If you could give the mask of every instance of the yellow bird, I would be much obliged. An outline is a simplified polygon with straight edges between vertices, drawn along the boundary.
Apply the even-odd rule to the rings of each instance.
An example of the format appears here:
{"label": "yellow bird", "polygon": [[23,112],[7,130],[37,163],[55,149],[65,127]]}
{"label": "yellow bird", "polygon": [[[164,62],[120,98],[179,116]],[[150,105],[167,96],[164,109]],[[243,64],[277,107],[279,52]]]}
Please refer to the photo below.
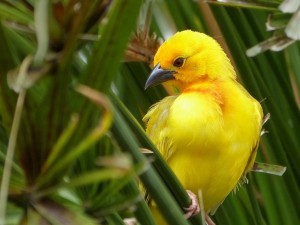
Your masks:
{"label": "yellow bird", "polygon": [[236,74],[230,61],[221,47],[214,39],[202,33],[186,30],[177,33],[161,45],[154,58],[155,67],[147,80],[145,88],[167,81],[179,89],[181,94],[174,96],[168,96],[150,108],[144,119],[146,123],[146,131],[149,136],[185,188],[195,193],[202,190],[205,213],[213,214],[217,208],[234,188],[238,185],[239,181],[245,181],[247,172],[251,170],[254,162],[262,125],[263,113],[260,103],[251,96],[236,80]]}

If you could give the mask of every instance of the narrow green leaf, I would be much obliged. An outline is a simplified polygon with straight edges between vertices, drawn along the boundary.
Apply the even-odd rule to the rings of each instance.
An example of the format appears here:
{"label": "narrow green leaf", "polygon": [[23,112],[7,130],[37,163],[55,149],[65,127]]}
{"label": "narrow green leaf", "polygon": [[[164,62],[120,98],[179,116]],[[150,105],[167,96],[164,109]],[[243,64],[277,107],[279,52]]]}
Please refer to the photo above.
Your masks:
{"label": "narrow green leaf", "polygon": [[277,10],[278,5],[279,5],[278,1],[267,1],[255,0],[251,1],[247,0],[210,0],[206,1],[209,3],[216,4],[223,6],[240,7],[241,7],[253,9],[267,10],[274,11],[272,10]]}
{"label": "narrow green leaf", "polygon": [[18,100],[16,104],[16,108],[15,110],[13,122],[8,144],[7,151],[4,168],[3,170],[1,182],[0,197],[0,223],[1,225],[6,223],[5,220],[7,202],[9,190],[9,186],[11,175],[12,163],[14,156],[17,140],[19,129],[22,113],[26,94],[26,90],[21,90],[20,94],[19,92]]}
{"label": "narrow green leaf", "polygon": [[48,157],[47,160],[43,166],[42,171],[42,172],[47,171],[50,166],[56,161],[58,161],[58,157],[60,156],[62,151],[63,151],[66,144],[67,143],[74,132],[78,123],[79,119],[77,114],[74,114],[71,118],[69,124],[61,135],[56,144],[55,144]]}
{"label": "narrow green leaf", "polygon": [[81,224],[90,225],[94,225],[97,223],[85,215],[82,211],[78,210],[73,210],[64,206],[60,205],[60,204],[50,200],[45,200],[43,201],[38,203],[34,203],[33,206],[36,211],[43,217],[45,221],[49,221],[52,225],[83,225]]}
{"label": "narrow green leaf", "polygon": [[258,172],[267,173],[275,175],[282,176],[286,170],[286,167],[281,166],[277,165],[270,164],[264,163],[255,162],[253,166],[252,171]]}
{"label": "narrow green leaf", "polygon": [[0,5],[0,18],[3,19],[9,20],[22,23],[25,24],[30,24],[33,20],[33,15],[30,14],[25,8],[21,8],[21,4],[17,4],[15,5],[16,7],[9,6],[8,4],[1,2]]}
{"label": "narrow green leaf", "polygon": [[[157,175],[151,167],[146,171],[140,175],[141,180],[147,188],[152,197],[156,202],[161,211],[163,216],[165,216],[166,220],[173,224],[183,225],[188,224],[183,216],[181,211],[178,207],[173,199]],[[125,122],[122,118],[119,112],[115,111],[115,119],[114,124],[112,128],[112,131],[119,142],[119,143],[123,149],[129,151],[132,155],[134,159],[140,162],[145,163],[146,160],[140,151],[138,146]]]}
{"label": "narrow green leaf", "polygon": [[39,0],[35,2],[34,19],[37,41],[37,50],[34,57],[34,63],[35,65],[39,65],[42,63],[46,56],[48,50],[49,40],[48,19],[49,0]]}

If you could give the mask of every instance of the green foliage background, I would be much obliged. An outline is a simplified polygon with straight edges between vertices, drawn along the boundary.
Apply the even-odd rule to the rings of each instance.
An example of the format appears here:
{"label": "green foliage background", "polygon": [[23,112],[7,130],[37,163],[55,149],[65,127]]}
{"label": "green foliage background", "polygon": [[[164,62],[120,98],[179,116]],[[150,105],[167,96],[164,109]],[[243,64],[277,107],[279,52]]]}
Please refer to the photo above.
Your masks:
{"label": "green foliage background", "polygon": [[[2,180],[0,202],[0,224],[51,224],[55,225],[70,224],[124,224],[122,218],[135,216],[141,224],[155,224],[136,182],[138,175],[171,224],[202,224],[199,215],[186,222],[180,212],[182,207],[189,205],[188,198],[160,156],[151,154],[148,161],[140,148],[156,150],[144,134],[141,119],[151,105],[168,94],[162,86],[144,92],[144,84],[150,71],[149,64],[160,42],[151,33],[156,33],[157,37],[166,38],[178,30],[191,29],[207,33],[219,40],[234,62],[241,81],[250,93],[262,102],[265,113],[270,112],[272,118],[266,125],[267,134],[262,137],[257,161],[287,166],[287,172],[281,177],[259,173],[250,173],[249,184],[241,187],[237,193],[229,196],[213,218],[219,224],[263,225],[300,224],[299,162],[300,130],[299,99],[300,75],[300,47],[298,41],[279,52],[265,52],[249,59],[245,53],[247,49],[271,37],[274,33],[265,31],[265,22],[269,13],[278,14],[277,8],[282,1],[270,1],[267,6],[242,8],[238,5],[229,8],[223,5],[209,5],[195,1],[165,1],[103,0],[88,1],[78,0],[45,1],[25,0],[21,1],[5,0],[0,2],[0,170]],[[10,181],[6,195],[5,180]],[[7,172],[11,164],[11,175]],[[14,161],[9,161],[10,154]]]}

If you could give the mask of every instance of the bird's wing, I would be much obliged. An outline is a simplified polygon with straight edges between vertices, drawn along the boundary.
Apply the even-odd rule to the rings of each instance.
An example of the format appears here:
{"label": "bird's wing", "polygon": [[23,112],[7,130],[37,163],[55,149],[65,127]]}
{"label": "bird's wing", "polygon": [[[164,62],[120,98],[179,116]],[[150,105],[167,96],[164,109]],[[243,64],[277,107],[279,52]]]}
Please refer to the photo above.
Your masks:
{"label": "bird's wing", "polygon": [[156,104],[152,106],[145,116],[144,116],[143,120],[146,124],[146,132],[150,138],[162,155],[166,160],[172,155],[172,144],[170,140],[167,123],[168,123],[168,118],[170,109],[173,103],[177,96],[168,96]]}
{"label": "bird's wing", "polygon": [[267,120],[268,120],[270,115],[268,114],[264,116],[263,117],[263,112],[260,103],[256,102],[255,103],[255,113],[254,115],[256,116],[257,120],[253,122],[257,123],[257,127],[259,128],[257,135],[257,136],[254,140],[254,142],[252,150],[249,158],[245,168],[242,176],[240,180],[239,185],[243,184],[248,182],[246,175],[249,171],[251,171],[254,164],[258,147],[260,139],[260,137],[262,133],[262,127]]}
{"label": "bird's wing", "polygon": [[[245,183],[249,183],[248,182],[246,175],[252,168],[255,161],[257,151],[259,143],[260,137],[260,133],[262,129],[262,125],[264,124],[265,120],[267,120],[269,116],[269,114],[267,114],[263,119],[263,112],[260,103],[253,99],[254,107],[253,113],[256,119],[256,120],[252,121],[257,124],[254,125],[257,127],[257,134],[253,139],[253,146],[243,173],[239,181],[233,190],[234,194],[238,188]],[[211,209],[209,213],[212,215],[214,215],[219,206],[223,203],[224,199],[222,201],[217,204]]]}

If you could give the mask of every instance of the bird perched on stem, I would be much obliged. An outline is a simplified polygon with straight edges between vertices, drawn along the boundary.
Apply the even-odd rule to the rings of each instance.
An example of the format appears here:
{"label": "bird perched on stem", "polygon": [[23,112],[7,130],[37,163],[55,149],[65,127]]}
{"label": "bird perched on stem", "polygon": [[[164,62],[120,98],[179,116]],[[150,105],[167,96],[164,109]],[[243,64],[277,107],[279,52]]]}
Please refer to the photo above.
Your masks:
{"label": "bird perched on stem", "polygon": [[[236,80],[236,74],[230,61],[221,47],[214,39],[202,33],[186,30],[177,33],[161,45],[154,58],[154,68],[146,83],[145,88],[167,81],[180,90],[180,94],[166,97],[150,108],[144,119],[147,125],[146,131],[149,136],[185,188],[195,193],[202,192],[205,213],[213,214],[229,193],[237,186],[240,181],[245,181],[247,172],[251,170],[254,162],[262,125],[263,115],[260,103],[251,96]],[[207,222],[213,224],[207,215]]]}

